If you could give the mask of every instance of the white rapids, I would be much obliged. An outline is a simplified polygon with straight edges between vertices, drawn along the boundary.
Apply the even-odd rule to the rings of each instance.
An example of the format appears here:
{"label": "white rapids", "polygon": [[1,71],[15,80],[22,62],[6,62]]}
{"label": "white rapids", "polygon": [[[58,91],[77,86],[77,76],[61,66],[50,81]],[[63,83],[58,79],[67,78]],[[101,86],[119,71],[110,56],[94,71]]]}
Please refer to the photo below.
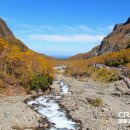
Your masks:
{"label": "white rapids", "polygon": [[61,94],[65,94],[69,93],[69,85],[65,84],[64,81],[60,81],[59,85],[60,83]]}
{"label": "white rapids", "polygon": [[34,105],[38,106],[35,109],[36,111],[42,115],[46,116],[48,120],[52,125],[48,130],[77,130],[80,128],[76,125],[78,124],[72,120],[72,119],[67,116],[67,112],[59,105],[57,101],[61,98],[63,94],[67,94],[69,91],[69,85],[65,84],[64,81],[60,81],[59,83],[61,90],[61,96],[50,95],[46,96],[41,96],[36,98],[36,99],[29,101],[28,100],[28,105],[32,106]]}

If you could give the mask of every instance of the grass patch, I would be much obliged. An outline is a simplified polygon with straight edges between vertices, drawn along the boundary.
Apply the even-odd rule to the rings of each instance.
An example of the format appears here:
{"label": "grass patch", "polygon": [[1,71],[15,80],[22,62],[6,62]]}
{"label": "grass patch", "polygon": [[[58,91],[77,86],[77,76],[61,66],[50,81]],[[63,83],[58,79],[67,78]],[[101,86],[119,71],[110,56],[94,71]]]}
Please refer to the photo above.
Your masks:
{"label": "grass patch", "polygon": [[99,107],[99,106],[103,105],[103,100],[100,98],[97,98],[93,99],[89,99],[88,101],[91,105],[95,107]]}
{"label": "grass patch", "polygon": [[98,81],[106,82],[110,82],[115,81],[119,79],[118,74],[119,76],[118,71],[105,68],[99,68],[101,69],[97,68],[96,68],[92,66],[88,66],[88,68],[86,70],[87,75],[91,78]]}
{"label": "grass patch", "polygon": [[109,82],[118,80],[119,76],[118,78],[118,72],[114,70],[103,68],[101,69],[93,69],[95,70],[91,73],[91,77],[97,80],[105,82]]}

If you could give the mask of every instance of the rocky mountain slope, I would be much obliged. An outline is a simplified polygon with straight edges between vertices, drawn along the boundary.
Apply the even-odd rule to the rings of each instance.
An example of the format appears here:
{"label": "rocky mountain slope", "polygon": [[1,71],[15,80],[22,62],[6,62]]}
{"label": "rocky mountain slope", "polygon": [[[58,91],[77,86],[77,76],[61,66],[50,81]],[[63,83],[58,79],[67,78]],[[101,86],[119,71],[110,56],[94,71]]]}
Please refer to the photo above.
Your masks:
{"label": "rocky mountain slope", "polygon": [[[29,49],[21,40],[17,39],[6,23],[1,17],[0,19],[0,38],[3,38],[8,40],[10,45],[14,46],[18,46],[21,50],[22,51],[30,50]],[[49,60],[53,60],[55,58],[46,55],[44,54],[40,54],[44,56],[43,57]]]}
{"label": "rocky mountain slope", "polygon": [[13,32],[10,30],[5,21],[1,18],[0,19],[0,38],[3,38],[8,40],[10,44],[11,45],[15,45],[17,46],[22,50],[20,51],[24,51],[28,49],[26,45],[14,36]]}
{"label": "rocky mountain slope", "polygon": [[86,59],[97,56],[111,52],[121,51],[119,50],[130,48],[130,16],[127,21],[125,23],[117,24],[115,26],[112,32],[105,37],[104,38],[99,46],[98,46],[94,48],[90,51],[88,52],[83,54],[79,54],[71,57],[68,59]]}

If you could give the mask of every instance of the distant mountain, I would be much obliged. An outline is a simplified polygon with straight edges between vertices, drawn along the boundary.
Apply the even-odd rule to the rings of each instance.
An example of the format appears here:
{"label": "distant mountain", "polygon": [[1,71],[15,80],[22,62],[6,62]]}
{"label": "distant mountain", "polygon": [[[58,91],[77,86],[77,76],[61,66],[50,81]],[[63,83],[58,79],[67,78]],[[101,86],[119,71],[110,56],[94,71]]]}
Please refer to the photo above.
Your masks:
{"label": "distant mountain", "polygon": [[125,23],[117,24],[115,26],[112,32],[105,37],[104,38],[99,46],[97,46],[90,51],[86,53],[80,54],[78,54],[69,58],[69,60],[83,59],[87,59],[93,57],[99,56],[103,54],[110,53],[108,52],[112,52],[121,51],[119,50],[130,48],[130,16],[127,21]]}

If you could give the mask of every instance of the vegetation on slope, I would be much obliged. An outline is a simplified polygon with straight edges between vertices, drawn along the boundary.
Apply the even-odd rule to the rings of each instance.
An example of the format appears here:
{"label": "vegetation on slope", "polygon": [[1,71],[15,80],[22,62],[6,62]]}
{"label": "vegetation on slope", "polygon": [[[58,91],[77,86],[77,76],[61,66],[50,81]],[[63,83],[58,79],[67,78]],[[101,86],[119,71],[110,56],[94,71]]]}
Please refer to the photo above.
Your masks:
{"label": "vegetation on slope", "polygon": [[86,60],[82,60],[72,61],[72,63],[70,62],[69,66],[66,71],[66,74],[76,77],[89,76],[95,79],[107,82],[110,81],[117,80],[118,78],[118,72],[115,70],[114,70],[103,68],[100,69],[96,68],[93,67],[93,64],[102,64],[113,67],[117,67],[121,65],[126,66],[130,69],[130,49],[125,49],[123,50],[118,52],[114,52],[107,54],[105,54],[101,56],[96,57]]}
{"label": "vegetation on slope", "polygon": [[[44,90],[52,83],[53,77],[53,71],[51,66],[47,60],[42,56],[28,49],[25,51],[21,51],[21,48],[15,45],[12,45],[9,43],[10,41],[6,39],[0,38],[0,75],[3,75],[3,77],[7,77],[7,76],[20,81],[23,87],[28,91],[33,89],[36,90],[40,88],[43,90]],[[3,82],[2,77],[0,80],[1,84]],[[0,86],[2,89],[2,87],[4,84],[4,83]],[[34,86],[35,84],[35,88]]]}

